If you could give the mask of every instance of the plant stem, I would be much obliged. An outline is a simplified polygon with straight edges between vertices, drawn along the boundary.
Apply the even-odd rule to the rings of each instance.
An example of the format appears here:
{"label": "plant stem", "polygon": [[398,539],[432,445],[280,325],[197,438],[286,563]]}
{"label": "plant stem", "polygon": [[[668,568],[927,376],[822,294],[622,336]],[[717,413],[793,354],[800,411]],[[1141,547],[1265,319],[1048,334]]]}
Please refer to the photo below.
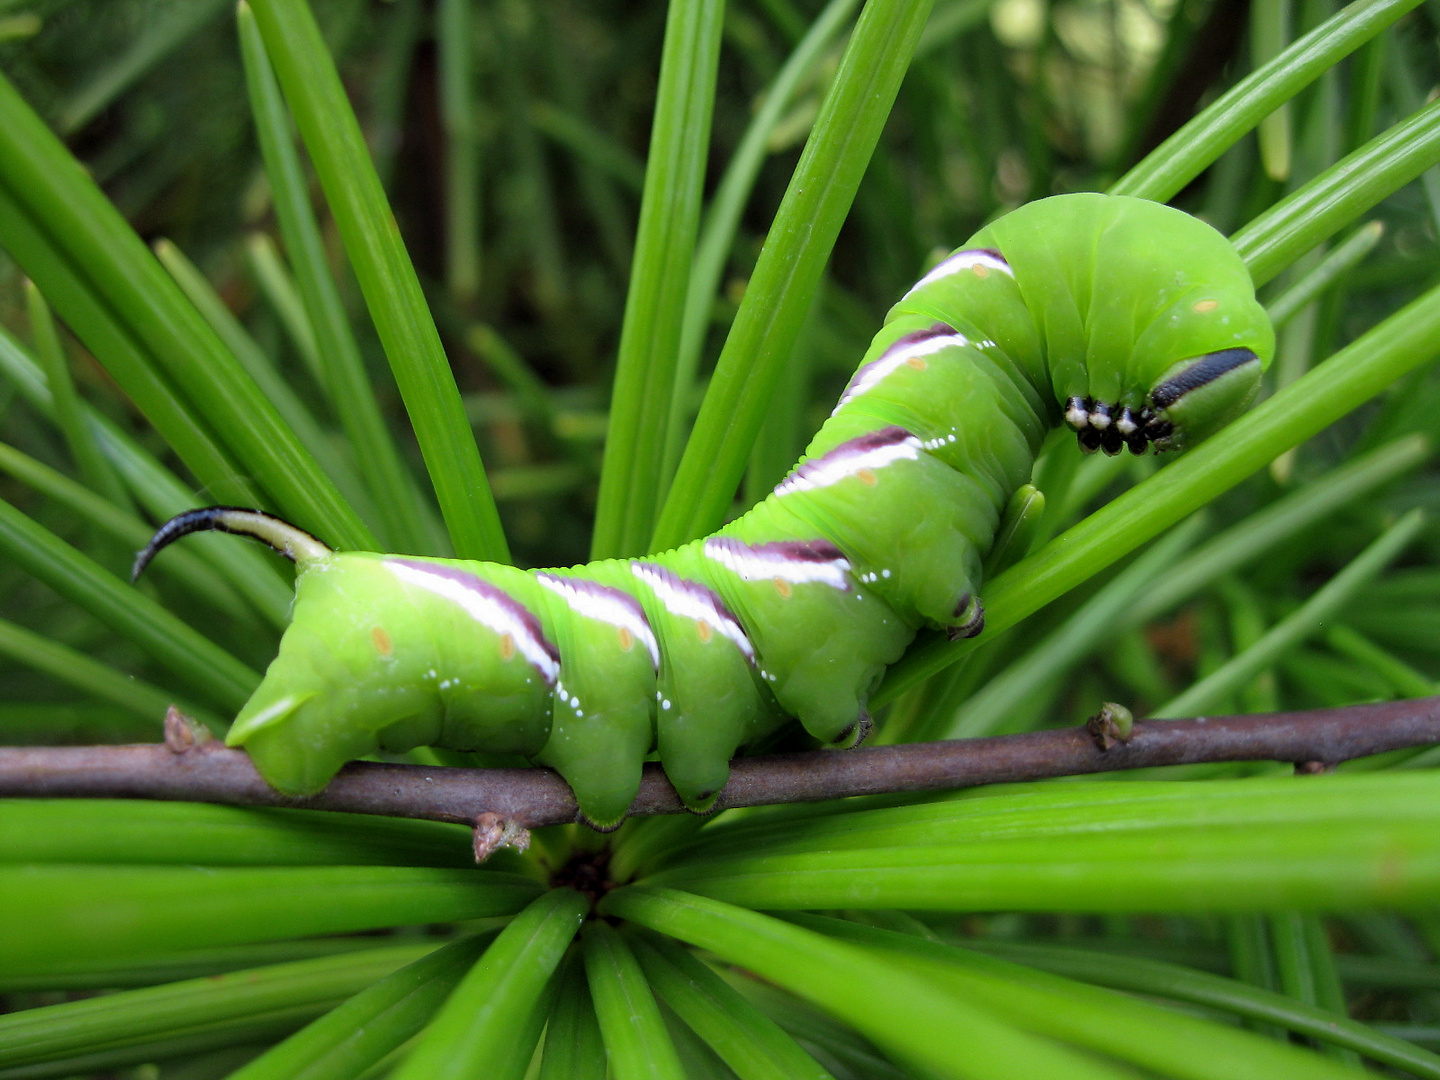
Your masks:
{"label": "plant stem", "polygon": [[[1102,751],[1084,727],[945,742],[864,748],[848,752],[820,751],[736,759],[718,807],[766,805],[895,792],[938,790],[1166,765],[1265,760],[1332,765],[1352,758],[1440,741],[1440,696],[1412,700],[1320,710],[1135,723],[1131,740]],[[548,769],[478,769],[355,762],[347,765],[324,792],[309,799],[287,799],[264,784],[245,753],[210,742],[177,752],[166,745],[0,748],[0,797],[55,798],[144,798],[291,807],[469,823],[485,812],[530,828],[576,821],[577,805],[564,780]],[[679,814],[685,810],[658,765],[650,764],[629,815]]]}

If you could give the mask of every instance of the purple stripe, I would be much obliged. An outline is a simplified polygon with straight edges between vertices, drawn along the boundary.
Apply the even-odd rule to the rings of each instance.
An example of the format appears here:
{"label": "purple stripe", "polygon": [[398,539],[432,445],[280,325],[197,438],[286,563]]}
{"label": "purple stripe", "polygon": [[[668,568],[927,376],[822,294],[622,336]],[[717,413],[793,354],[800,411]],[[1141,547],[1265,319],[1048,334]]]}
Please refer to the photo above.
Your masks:
{"label": "purple stripe", "polygon": [[[435,580],[436,584],[446,583],[473,597],[477,604],[464,606],[495,633],[523,636],[525,640],[518,643],[521,653],[529,659],[550,685],[554,684],[560,660],[559,650],[545,636],[540,622],[531,611],[504,591],[476,574],[453,566],[399,557],[391,557],[384,560],[386,564]],[[477,613],[487,607],[493,608],[496,618],[485,618]],[[537,662],[541,656],[548,657],[550,666]]]}
{"label": "purple stripe", "polygon": [[778,578],[795,584],[822,583],[848,592],[850,563],[834,544],[822,538],[803,541],[777,541],[751,546],[731,537],[712,537],[705,541],[703,550],[706,556],[726,567],[744,580],[752,581]]}
{"label": "purple stripe", "polygon": [[906,294],[902,300],[938,280],[966,270],[973,270],[979,273],[981,269],[999,271],[1013,278],[1015,273],[1001,252],[992,248],[964,249],[953,253],[927,273]]}
{"label": "purple stripe", "polygon": [[967,345],[969,340],[946,323],[937,323],[929,328],[908,334],[896,340],[876,359],[863,365],[856,371],[839,400],[832,415],[851,401],[874,388],[901,365],[912,360],[916,361],[948,345]]}
{"label": "purple stripe", "polygon": [[922,441],[902,427],[892,425],[856,437],[839,445],[817,458],[810,459],[796,467],[775,489],[775,495],[780,496],[826,487],[865,470],[876,470],[902,459],[915,460],[922,451]]}
{"label": "purple stripe", "polygon": [[755,650],[743,627],[718,594],[700,583],[680,577],[667,568],[653,563],[635,562],[630,565],[634,575],[647,583],[665,608],[673,615],[709,623],[719,633],[734,643],[747,661],[753,664],[755,660]]}
{"label": "purple stripe", "polygon": [[658,644],[642,606],[636,598],[623,590],[603,585],[587,578],[569,576],[540,571],[535,576],[539,583],[560,595],[571,609],[581,615],[624,630],[640,641],[650,655],[654,667],[658,670],[660,659]]}

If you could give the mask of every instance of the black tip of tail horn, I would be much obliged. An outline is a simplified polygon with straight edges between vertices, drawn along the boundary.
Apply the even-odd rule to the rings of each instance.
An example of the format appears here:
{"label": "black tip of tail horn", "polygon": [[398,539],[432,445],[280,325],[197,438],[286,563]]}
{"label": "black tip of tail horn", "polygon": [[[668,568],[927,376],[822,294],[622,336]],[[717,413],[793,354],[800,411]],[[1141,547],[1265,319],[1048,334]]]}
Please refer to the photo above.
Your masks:
{"label": "black tip of tail horn", "polygon": [[138,553],[132,568],[131,582],[136,581],[156,555],[172,542],[192,533],[207,531],[218,531],[255,538],[291,560],[297,562],[327,553],[331,550],[311,534],[278,518],[259,511],[237,507],[217,506],[190,510],[175,516],[160,527],[145,548]]}

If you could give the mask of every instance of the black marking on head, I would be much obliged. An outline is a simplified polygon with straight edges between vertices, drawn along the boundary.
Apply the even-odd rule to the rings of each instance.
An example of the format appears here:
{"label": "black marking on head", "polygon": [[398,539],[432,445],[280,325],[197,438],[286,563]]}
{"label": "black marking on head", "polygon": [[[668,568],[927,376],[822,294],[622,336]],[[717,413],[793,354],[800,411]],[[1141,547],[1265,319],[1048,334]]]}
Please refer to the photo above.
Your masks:
{"label": "black marking on head", "polygon": [[1077,438],[1081,451],[1087,453],[1092,453],[1099,449],[1105,432],[1093,427],[1087,427],[1077,432]]}
{"label": "black marking on head", "polygon": [[1121,452],[1125,445],[1126,438],[1117,428],[1111,427],[1104,429],[1100,444],[1101,450],[1108,456],[1115,456]]}
{"label": "black marking on head", "polygon": [[216,531],[253,537],[292,561],[298,561],[296,540],[303,541],[329,552],[329,548],[311,534],[277,517],[247,508],[224,506],[214,506],[186,511],[172,518],[160,527],[145,548],[138,553],[132,567],[131,582],[136,581],[156,555],[172,542],[192,533],[207,531]]}
{"label": "black marking on head", "polygon": [[1246,364],[1258,360],[1258,355],[1249,349],[1241,347],[1226,349],[1204,355],[1178,375],[1158,385],[1151,390],[1149,397],[1154,406],[1163,410],[1171,407],[1186,394]]}

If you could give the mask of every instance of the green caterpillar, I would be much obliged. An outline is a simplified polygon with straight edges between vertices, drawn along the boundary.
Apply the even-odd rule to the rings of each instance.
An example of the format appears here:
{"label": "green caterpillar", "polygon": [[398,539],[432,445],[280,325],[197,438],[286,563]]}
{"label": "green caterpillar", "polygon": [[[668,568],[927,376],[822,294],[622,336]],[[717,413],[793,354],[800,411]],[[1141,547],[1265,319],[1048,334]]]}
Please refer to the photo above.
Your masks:
{"label": "green caterpillar", "polygon": [[981,632],[980,568],[1010,494],[1027,481],[1044,434],[1063,420],[1087,450],[1178,450],[1208,436],[1249,404],[1273,350],[1273,334],[1242,261],[1221,234],[1181,212],[1142,200],[1082,193],[1032,203],[995,221],[931,271],[894,306],[832,414],[798,465],[761,504],[709,537],[656,556],[531,573],[503,565],[331,550],[311,536],[259,512],[224,508],[191,511],[166,524],[136,560],[136,575],[163,546],[191,531],[216,529],[256,536],[299,564],[293,621],[260,688],[242,709],[227,741],[248,750],[265,779],[288,795],[315,793],[350,759],[425,745],[523,754],[565,776],[587,821],[603,829],[622,821],[653,749],[687,807],[704,812],[718,797],[736,750],[791,716],[826,744],[854,744],[867,730],[866,698],[923,625],[963,638]]}

